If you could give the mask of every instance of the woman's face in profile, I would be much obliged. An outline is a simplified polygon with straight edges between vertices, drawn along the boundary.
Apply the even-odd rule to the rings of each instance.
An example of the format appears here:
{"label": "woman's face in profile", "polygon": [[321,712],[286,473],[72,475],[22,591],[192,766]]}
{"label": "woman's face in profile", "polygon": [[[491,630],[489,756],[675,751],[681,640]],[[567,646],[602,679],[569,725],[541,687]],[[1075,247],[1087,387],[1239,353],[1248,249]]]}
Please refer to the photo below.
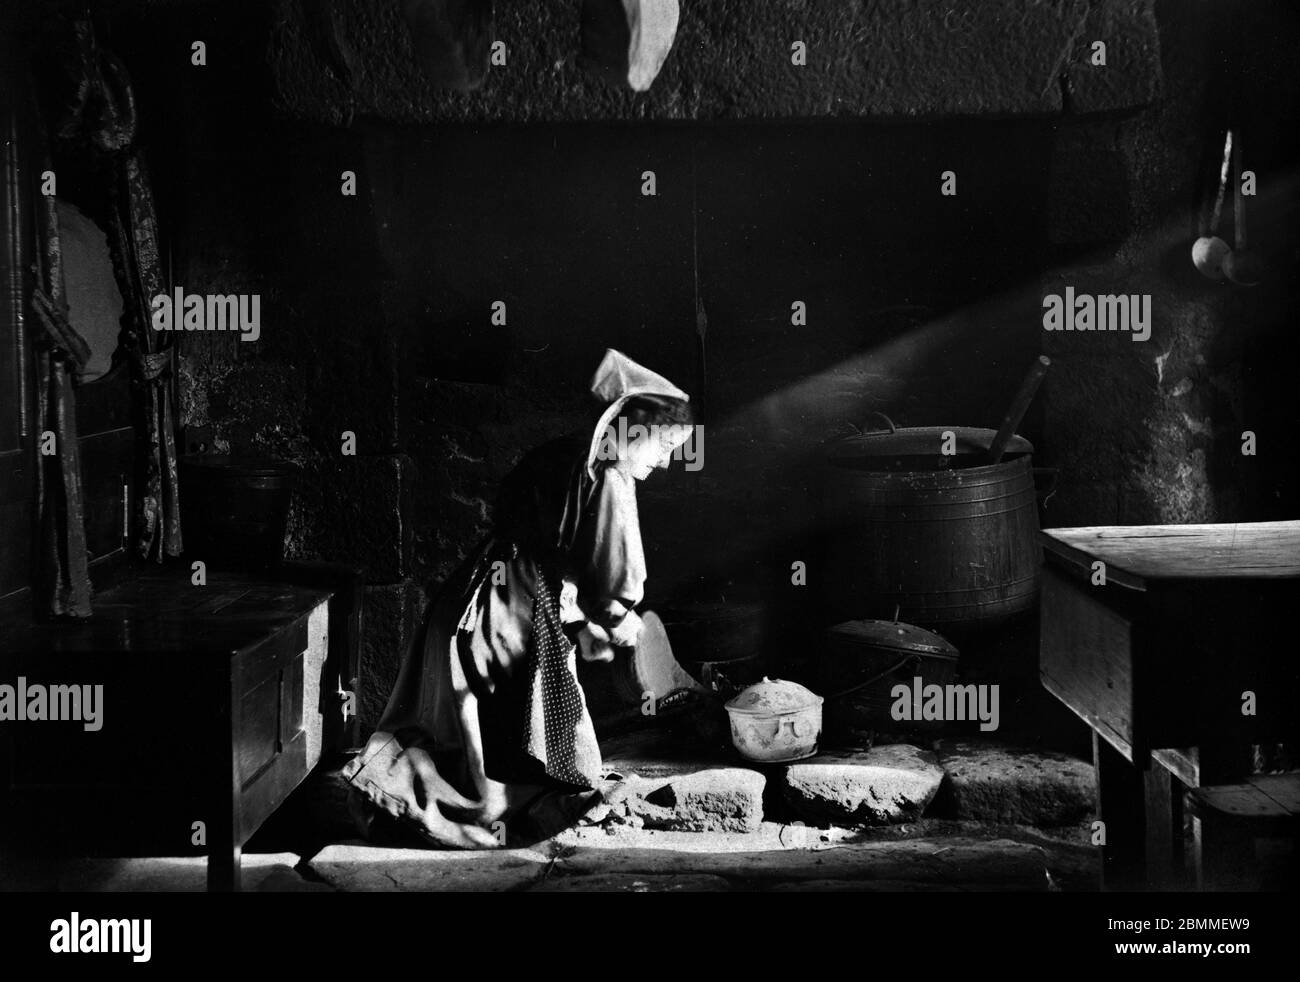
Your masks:
{"label": "woman's face in profile", "polygon": [[682,444],[689,435],[689,428],[682,426],[654,427],[641,429],[625,448],[620,464],[638,481],[645,480],[655,469],[666,469],[676,448]]}

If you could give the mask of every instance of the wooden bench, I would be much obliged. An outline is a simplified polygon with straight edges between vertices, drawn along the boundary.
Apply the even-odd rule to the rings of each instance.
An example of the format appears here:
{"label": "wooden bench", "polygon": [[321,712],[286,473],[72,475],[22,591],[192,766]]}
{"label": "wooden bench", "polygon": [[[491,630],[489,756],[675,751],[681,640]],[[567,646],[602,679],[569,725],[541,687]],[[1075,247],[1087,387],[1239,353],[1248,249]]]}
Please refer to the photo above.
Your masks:
{"label": "wooden bench", "polygon": [[[1194,788],[1187,790],[1185,801],[1188,811],[1198,825],[1193,863],[1198,889],[1229,889],[1253,882],[1255,870],[1255,843],[1258,838],[1300,837],[1300,772],[1278,775],[1256,775],[1242,783]],[[1205,848],[1208,839],[1213,841],[1213,849]]]}

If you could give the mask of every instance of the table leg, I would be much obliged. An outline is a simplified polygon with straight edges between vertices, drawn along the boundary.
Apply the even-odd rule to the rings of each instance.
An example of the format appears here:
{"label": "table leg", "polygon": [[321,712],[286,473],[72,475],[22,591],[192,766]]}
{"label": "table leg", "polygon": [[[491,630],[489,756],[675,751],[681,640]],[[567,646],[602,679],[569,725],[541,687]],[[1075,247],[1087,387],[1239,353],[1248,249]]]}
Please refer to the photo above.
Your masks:
{"label": "table leg", "polygon": [[219,850],[214,849],[208,856],[207,887],[209,892],[240,892],[242,849],[237,845]]}
{"label": "table leg", "polygon": [[[1251,888],[1252,878],[1257,872],[1255,857],[1255,836],[1238,820],[1216,817],[1192,816],[1191,872],[1198,890],[1216,891]],[[1248,775],[1248,749],[1243,742],[1229,742],[1199,746],[1199,787],[1240,782]]]}
{"label": "table leg", "polygon": [[1145,855],[1148,887],[1157,890],[1178,889],[1183,887],[1183,844],[1182,783],[1164,767],[1153,761],[1149,769],[1143,773],[1145,808]]}
{"label": "table leg", "polygon": [[242,847],[236,836],[237,819],[232,795],[219,793],[215,796],[217,803],[213,810],[218,817],[209,827],[208,842],[207,886],[209,892],[238,892],[240,888]]}
{"label": "table leg", "polygon": [[1129,762],[1103,738],[1094,732],[1092,738],[1097,790],[1097,813],[1105,828],[1105,843],[1103,847],[1102,890],[1135,890],[1144,887],[1144,864],[1146,847],[1144,814],[1145,798],[1143,772]]}

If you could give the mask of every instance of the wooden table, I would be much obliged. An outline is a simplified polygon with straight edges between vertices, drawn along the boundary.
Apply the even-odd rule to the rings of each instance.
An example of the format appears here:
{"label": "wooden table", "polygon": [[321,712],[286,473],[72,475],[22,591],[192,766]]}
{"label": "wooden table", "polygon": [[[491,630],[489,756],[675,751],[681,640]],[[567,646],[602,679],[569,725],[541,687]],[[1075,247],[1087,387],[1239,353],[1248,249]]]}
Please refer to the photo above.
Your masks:
{"label": "wooden table", "polygon": [[[1250,745],[1295,740],[1300,733],[1300,661],[1296,660],[1293,611],[1300,609],[1300,521],[1249,524],[1103,527],[1046,530],[1039,534],[1047,556],[1042,581],[1040,671],[1043,685],[1092,727],[1100,819],[1105,823],[1105,883],[1110,887],[1155,887],[1179,884],[1183,789],[1246,780]],[[1193,861],[1199,882],[1213,882],[1218,869],[1239,860],[1239,846],[1197,817]]]}
{"label": "wooden table", "polygon": [[315,765],[325,747],[342,742],[344,731],[339,691],[355,677],[361,583],[350,569],[303,563],[256,575],[208,570],[206,585],[194,586],[187,566],[138,568],[95,597],[93,618],[75,623],[40,624],[18,611],[0,619],[0,684],[103,685],[101,728],[89,732],[81,723],[29,720],[0,724],[0,791],[9,840],[67,855],[207,855],[210,889],[238,889],[241,847]]}

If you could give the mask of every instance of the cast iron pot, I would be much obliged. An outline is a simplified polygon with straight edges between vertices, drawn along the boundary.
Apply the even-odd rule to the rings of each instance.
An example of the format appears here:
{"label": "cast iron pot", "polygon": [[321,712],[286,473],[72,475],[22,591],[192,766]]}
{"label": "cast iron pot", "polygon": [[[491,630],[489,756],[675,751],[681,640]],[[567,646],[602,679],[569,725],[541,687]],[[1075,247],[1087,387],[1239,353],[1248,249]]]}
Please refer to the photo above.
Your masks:
{"label": "cast iron pot", "polygon": [[832,732],[854,732],[862,729],[892,731],[900,729],[935,730],[945,726],[941,721],[912,720],[904,726],[892,719],[893,688],[902,682],[910,689],[914,678],[920,677],[923,685],[934,684],[945,686],[955,679],[959,656],[958,649],[938,634],[898,621],[858,620],[843,623],[828,629],[824,639],[821,666],[821,687],[826,692],[828,725]]}

